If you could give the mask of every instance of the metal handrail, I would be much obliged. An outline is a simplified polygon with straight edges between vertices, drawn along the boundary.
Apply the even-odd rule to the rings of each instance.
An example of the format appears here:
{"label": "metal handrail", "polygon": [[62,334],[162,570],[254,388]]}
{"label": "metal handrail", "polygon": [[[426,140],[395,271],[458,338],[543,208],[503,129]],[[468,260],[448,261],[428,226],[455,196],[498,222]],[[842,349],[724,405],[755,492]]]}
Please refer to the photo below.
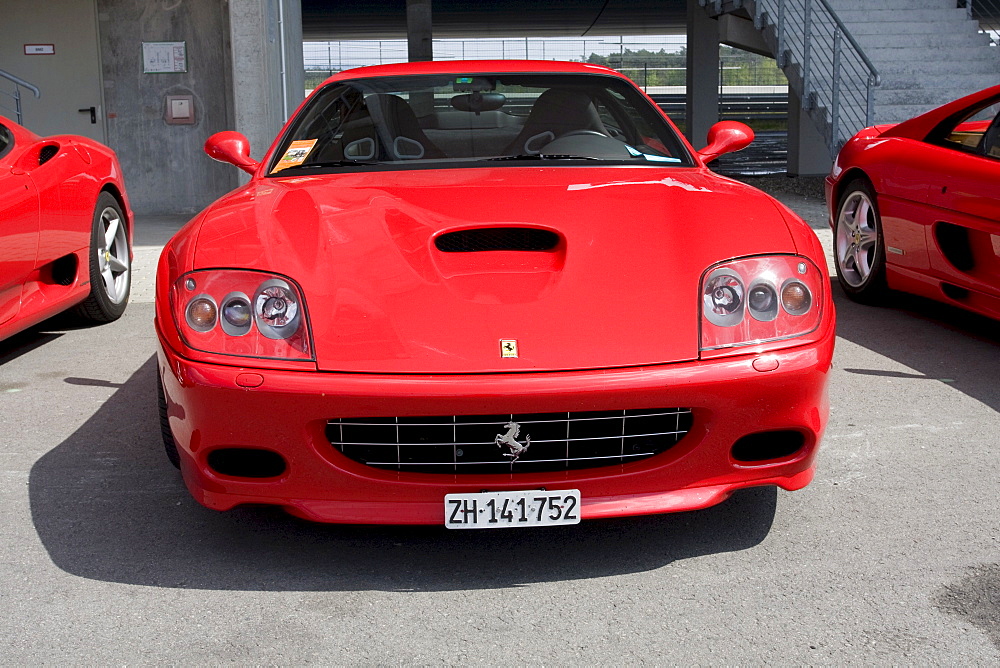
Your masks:
{"label": "metal handrail", "polygon": [[870,73],[874,78],[874,85],[877,86],[881,84],[881,79],[877,70],[853,36],[830,5],[827,0],[818,0],[826,10],[828,14],[834,21],[843,36],[845,36]]}
{"label": "metal handrail", "polygon": [[965,9],[969,18],[978,21],[982,31],[994,45],[1000,46],[1000,38],[998,34],[1000,30],[1000,3],[996,0],[956,0],[956,7]]}
{"label": "metal handrail", "polygon": [[800,67],[800,82],[789,82],[798,90],[804,108],[826,107],[829,112],[828,127],[825,131],[831,155],[835,155],[843,143],[859,129],[874,124],[874,90],[881,82],[881,76],[858,42],[826,0],[745,0],[744,4],[753,3],[752,14],[756,26],[761,30],[767,23],[774,28],[776,45],[775,53],[779,66],[789,74],[788,67],[794,63]]}
{"label": "metal handrail", "polygon": [[40,98],[41,94],[39,89],[34,85],[4,70],[0,69],[0,76],[11,81],[16,85],[30,90],[36,98]]}
{"label": "metal handrail", "polygon": [[[14,92],[0,91],[2,93],[13,99],[15,105],[14,109],[16,121],[19,125],[23,125],[23,119],[20,88],[24,88],[32,92],[35,98],[41,98],[41,91],[34,85],[4,70],[0,69],[0,77],[9,80],[14,84]],[[8,109],[10,107],[3,107]]]}

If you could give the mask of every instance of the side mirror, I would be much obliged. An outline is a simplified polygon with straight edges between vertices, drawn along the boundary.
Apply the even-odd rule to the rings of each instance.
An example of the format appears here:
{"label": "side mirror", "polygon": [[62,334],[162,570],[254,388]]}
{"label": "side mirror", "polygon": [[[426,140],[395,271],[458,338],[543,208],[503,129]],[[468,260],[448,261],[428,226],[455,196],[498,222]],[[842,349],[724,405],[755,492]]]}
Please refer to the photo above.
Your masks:
{"label": "side mirror", "polygon": [[251,158],[249,141],[243,134],[233,131],[224,131],[213,134],[206,141],[204,147],[205,152],[212,158],[218,161],[231,164],[248,173],[253,174],[259,163]]}
{"label": "side mirror", "polygon": [[743,123],[732,121],[720,121],[711,127],[707,135],[708,145],[697,153],[707,163],[726,153],[738,151],[748,146],[754,140],[754,133],[752,129]]}

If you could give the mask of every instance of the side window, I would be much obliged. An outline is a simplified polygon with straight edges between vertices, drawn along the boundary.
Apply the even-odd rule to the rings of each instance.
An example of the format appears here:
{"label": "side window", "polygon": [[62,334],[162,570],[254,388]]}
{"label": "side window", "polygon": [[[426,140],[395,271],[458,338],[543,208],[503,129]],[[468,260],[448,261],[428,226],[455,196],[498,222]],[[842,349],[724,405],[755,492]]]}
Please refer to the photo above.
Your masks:
{"label": "side window", "polygon": [[992,125],[985,135],[983,143],[983,151],[986,156],[993,158],[1000,159],[1000,112],[993,121]]}
{"label": "side window", "polygon": [[989,153],[988,147],[983,146],[987,133],[1000,111],[1000,103],[994,103],[978,109],[960,119],[955,123],[945,126],[939,134],[942,145],[965,151],[977,153]]}
{"label": "side window", "polygon": [[6,154],[8,150],[13,144],[13,138],[9,130],[4,126],[0,124],[0,157]]}
{"label": "side window", "polygon": [[345,160],[350,158],[344,155],[341,140],[352,114],[363,108],[361,93],[346,86],[332,86],[322,91],[306,113],[302,115],[285,139],[281,150],[272,164],[269,173],[274,174],[288,168],[316,162]]}
{"label": "side window", "polygon": [[603,125],[611,132],[612,136],[620,137],[623,133],[619,120],[613,115],[606,105],[604,101],[595,98],[594,102]]}
{"label": "side window", "polygon": [[612,103],[617,105],[621,113],[632,127],[625,132],[626,137],[634,132],[639,136],[629,139],[639,145],[636,147],[646,152],[652,152],[665,157],[674,156],[673,152],[657,138],[658,134],[645,116],[623,96],[616,91],[610,91]]}

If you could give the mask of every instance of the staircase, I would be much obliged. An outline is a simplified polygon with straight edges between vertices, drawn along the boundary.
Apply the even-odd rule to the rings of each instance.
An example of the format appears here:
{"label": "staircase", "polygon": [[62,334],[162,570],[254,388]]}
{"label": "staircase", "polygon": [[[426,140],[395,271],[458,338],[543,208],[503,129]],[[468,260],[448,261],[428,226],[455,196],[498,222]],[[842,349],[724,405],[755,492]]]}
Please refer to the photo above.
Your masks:
{"label": "staircase", "polygon": [[956,0],[959,6],[965,8],[968,14],[978,22],[982,30],[990,39],[994,46],[1000,47],[1000,0]]}
{"label": "staircase", "polygon": [[875,122],[884,123],[901,121],[957,98],[1000,83],[1000,55],[987,36],[979,32],[979,24],[953,0],[829,0],[830,4],[879,71],[882,81],[875,93]]}
{"label": "staircase", "polygon": [[798,94],[804,108],[826,140],[832,157],[848,138],[867,124],[898,122],[988,86],[1000,84],[1000,49],[993,46],[960,0],[698,0],[712,16],[729,13],[752,20],[789,80],[789,86]]}

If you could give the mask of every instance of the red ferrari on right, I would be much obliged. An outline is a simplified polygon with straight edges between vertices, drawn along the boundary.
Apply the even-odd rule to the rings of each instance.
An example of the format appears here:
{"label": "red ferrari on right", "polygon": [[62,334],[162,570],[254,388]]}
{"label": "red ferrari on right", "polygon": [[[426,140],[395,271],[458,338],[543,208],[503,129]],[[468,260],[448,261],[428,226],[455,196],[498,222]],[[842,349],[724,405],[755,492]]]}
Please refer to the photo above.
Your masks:
{"label": "red ferrari on right", "polygon": [[1000,320],[1000,86],[994,86],[950,103],[899,124],[864,128],[843,146],[825,183],[838,279],[848,297],[863,303],[878,303],[888,290],[898,290],[953,304]]}

